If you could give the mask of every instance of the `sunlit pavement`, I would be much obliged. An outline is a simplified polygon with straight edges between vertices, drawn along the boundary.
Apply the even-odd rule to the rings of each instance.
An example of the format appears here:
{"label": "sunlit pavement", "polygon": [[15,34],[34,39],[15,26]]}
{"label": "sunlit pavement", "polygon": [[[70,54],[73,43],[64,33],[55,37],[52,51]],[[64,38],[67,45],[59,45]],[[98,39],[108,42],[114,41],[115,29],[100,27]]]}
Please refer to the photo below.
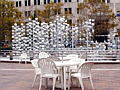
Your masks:
{"label": "sunlit pavement", "polygon": [[[34,87],[32,87],[32,84],[34,76],[34,69],[31,63],[26,64],[22,63],[20,64],[16,63],[0,62],[0,90],[38,90],[39,88],[39,76],[37,79],[35,83]],[[92,68],[92,76],[93,84],[95,89],[93,90],[120,90],[120,64],[94,64],[94,66]],[[85,90],[92,90],[90,83],[89,83],[88,79],[84,79],[84,84]],[[40,90],[52,90],[52,80],[50,79],[48,83],[48,87],[49,88],[45,89],[44,85],[44,81],[42,84],[42,89]],[[75,85],[76,81],[76,79],[72,79],[74,80],[72,85],[71,86],[71,90],[81,90],[81,88],[80,88]],[[62,90],[57,88],[56,88],[55,90]],[[58,84],[58,81],[57,82]]]}

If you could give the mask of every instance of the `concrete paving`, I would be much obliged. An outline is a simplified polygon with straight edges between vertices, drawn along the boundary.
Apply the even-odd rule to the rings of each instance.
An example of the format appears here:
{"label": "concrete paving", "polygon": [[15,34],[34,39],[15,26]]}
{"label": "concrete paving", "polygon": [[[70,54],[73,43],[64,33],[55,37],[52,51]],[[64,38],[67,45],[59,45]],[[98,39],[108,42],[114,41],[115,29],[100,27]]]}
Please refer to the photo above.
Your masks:
{"label": "concrete paving", "polygon": [[[39,76],[37,79],[35,83],[34,87],[32,87],[32,84],[34,76],[34,68],[31,63],[26,64],[22,63],[21,64],[10,62],[0,62],[0,90],[38,90],[39,88]],[[93,84],[95,89],[93,90],[120,90],[120,64],[94,64],[94,66],[92,68],[92,76]],[[84,84],[85,90],[92,90],[91,86],[88,80],[89,79],[84,79]],[[48,87],[49,88],[45,89],[44,85],[44,81],[42,84],[42,88],[41,90],[52,90],[52,80],[50,79],[48,83]],[[73,79],[73,83],[70,90],[81,90],[81,88],[80,88],[75,85],[76,81],[76,79]],[[57,88],[54,90],[63,90]],[[57,80],[57,84],[59,83]]]}

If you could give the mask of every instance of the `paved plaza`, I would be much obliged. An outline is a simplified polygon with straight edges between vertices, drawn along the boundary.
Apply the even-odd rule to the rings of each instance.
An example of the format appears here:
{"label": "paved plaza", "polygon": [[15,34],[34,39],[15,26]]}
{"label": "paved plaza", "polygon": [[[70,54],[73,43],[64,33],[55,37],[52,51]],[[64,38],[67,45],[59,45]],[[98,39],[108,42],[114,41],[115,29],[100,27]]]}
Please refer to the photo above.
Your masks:
{"label": "paved plaza", "polygon": [[[39,76],[37,79],[35,83],[34,87],[32,87],[32,84],[34,76],[34,68],[31,63],[26,64],[22,63],[21,64],[8,62],[0,62],[0,90],[38,90],[39,88]],[[92,76],[93,84],[95,89],[93,90],[120,90],[120,64],[94,64],[94,66],[92,68]],[[85,90],[92,90],[91,86],[88,80],[89,79],[84,79],[84,84]],[[50,79],[48,83],[49,83],[48,89],[45,89],[44,84],[43,82],[42,85],[42,90],[52,90],[52,80]],[[81,88],[75,86],[76,80],[77,79],[72,79],[74,80],[72,86],[71,85],[71,90],[81,90]],[[62,90],[57,88],[56,88],[55,90]],[[57,82],[58,84],[58,81]]]}

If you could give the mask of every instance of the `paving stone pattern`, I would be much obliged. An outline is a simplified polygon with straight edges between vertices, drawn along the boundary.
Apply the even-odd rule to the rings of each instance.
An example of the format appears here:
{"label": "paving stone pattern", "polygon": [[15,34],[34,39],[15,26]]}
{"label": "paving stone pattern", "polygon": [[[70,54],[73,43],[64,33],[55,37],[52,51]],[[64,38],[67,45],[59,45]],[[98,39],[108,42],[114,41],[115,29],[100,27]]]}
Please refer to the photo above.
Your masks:
{"label": "paving stone pattern", "polygon": [[[39,88],[39,76],[37,79],[35,83],[34,87],[32,87],[32,84],[34,76],[34,69],[32,65],[30,63],[26,64],[22,63],[23,64],[14,63],[0,62],[0,90],[38,90]],[[92,68],[92,76],[93,84],[95,89],[93,90],[120,90],[120,64],[94,64],[94,66]],[[85,90],[92,90],[90,83],[89,83],[88,79],[84,79],[84,84]],[[49,85],[47,89],[45,89],[44,85],[44,81],[42,84],[42,89],[40,90],[52,90],[52,80],[50,79],[48,83],[48,85]],[[75,79],[73,79],[73,83],[70,90],[80,90],[82,89],[76,86],[75,85],[75,84],[77,80]],[[57,88],[54,90],[63,90]],[[59,83],[58,81],[55,83]]]}

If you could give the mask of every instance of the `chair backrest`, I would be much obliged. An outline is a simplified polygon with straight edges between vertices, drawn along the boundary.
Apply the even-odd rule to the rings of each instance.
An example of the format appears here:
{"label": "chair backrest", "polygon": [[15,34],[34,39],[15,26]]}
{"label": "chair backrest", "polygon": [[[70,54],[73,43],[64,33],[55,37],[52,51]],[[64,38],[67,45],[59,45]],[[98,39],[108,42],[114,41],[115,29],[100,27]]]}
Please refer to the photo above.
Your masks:
{"label": "chair backrest", "polygon": [[94,63],[92,62],[85,62],[87,63],[83,63],[78,69],[78,70],[80,73],[82,78],[85,78],[91,76],[91,69]]}
{"label": "chair backrest", "polygon": [[38,60],[31,60],[31,62],[34,68],[35,72],[35,74],[41,74],[41,70],[38,66]]}
{"label": "chair backrest", "polygon": [[80,58],[85,59],[87,58],[87,53],[86,52],[82,54]]}
{"label": "chair backrest", "polygon": [[33,66],[34,67],[38,67],[38,60],[31,60],[31,62]]}
{"label": "chair backrest", "polygon": [[40,52],[39,55],[39,59],[42,58],[46,58],[50,56],[45,52]]}
{"label": "chair backrest", "polygon": [[26,53],[22,53],[21,56],[22,59],[26,59],[27,58],[27,54]]}
{"label": "chair backrest", "polygon": [[57,57],[48,57],[49,60],[56,61],[61,61],[61,59]]}
{"label": "chair backrest", "polygon": [[[80,63],[79,66],[81,66],[84,62],[85,64],[85,59],[81,59],[80,58],[76,59],[72,59],[69,61],[75,62],[79,62]],[[77,72],[77,66],[71,66],[70,68],[72,71],[73,72]]]}
{"label": "chair backrest", "polygon": [[54,74],[55,70],[57,70],[57,68],[55,64],[52,60],[50,60],[47,58],[42,58],[38,60],[38,67],[41,68],[41,74]]}

